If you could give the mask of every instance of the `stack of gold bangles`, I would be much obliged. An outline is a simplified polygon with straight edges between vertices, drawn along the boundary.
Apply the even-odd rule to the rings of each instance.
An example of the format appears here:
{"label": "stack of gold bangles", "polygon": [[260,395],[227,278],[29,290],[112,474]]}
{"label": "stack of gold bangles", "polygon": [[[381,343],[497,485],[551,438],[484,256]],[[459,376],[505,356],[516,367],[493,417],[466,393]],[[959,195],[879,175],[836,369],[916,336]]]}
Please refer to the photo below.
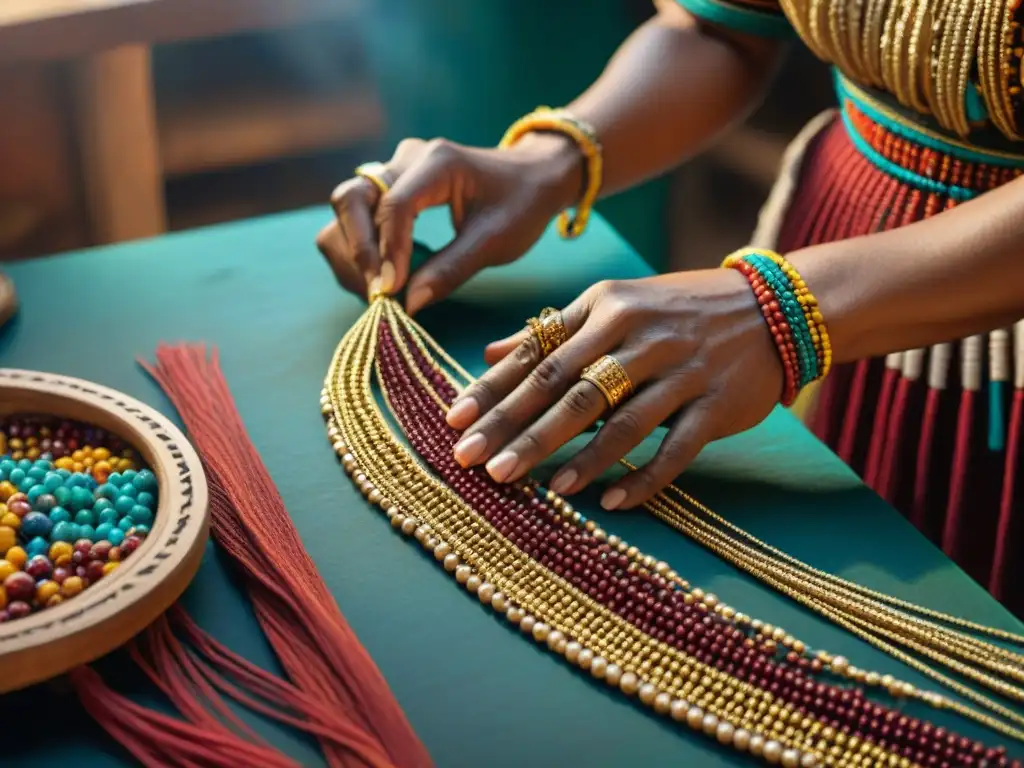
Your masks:
{"label": "stack of gold bangles", "polygon": [[[633,385],[623,366],[612,355],[604,355],[582,371],[580,378],[594,385],[601,393],[610,408],[614,409],[633,394]],[[568,340],[569,336],[560,311],[551,307],[543,309],[538,317],[532,317],[527,320],[527,327],[540,350],[542,357],[547,357]]]}

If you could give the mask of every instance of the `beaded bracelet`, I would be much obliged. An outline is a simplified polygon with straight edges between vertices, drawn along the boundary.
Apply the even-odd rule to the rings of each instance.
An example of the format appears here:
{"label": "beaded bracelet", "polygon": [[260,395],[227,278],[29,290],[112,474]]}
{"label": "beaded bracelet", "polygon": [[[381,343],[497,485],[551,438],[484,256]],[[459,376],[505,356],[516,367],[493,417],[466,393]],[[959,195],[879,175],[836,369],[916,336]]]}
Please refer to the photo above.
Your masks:
{"label": "beaded bracelet", "polygon": [[547,107],[538,107],[535,111],[519,119],[508,128],[499,144],[499,148],[510,148],[529,132],[553,132],[563,134],[575,142],[586,162],[586,186],[573,215],[563,210],[558,219],[559,234],[564,238],[576,238],[584,232],[602,184],[603,168],[602,148],[597,139],[594,129],[565,110],[554,110]]}
{"label": "beaded bracelet", "polygon": [[792,404],[803,387],[826,376],[831,367],[832,355],[830,338],[816,299],[796,269],[780,255],[767,250],[747,248],[733,253],[724,260],[722,266],[739,270],[749,282],[778,349],[785,376],[782,404],[787,406]]}

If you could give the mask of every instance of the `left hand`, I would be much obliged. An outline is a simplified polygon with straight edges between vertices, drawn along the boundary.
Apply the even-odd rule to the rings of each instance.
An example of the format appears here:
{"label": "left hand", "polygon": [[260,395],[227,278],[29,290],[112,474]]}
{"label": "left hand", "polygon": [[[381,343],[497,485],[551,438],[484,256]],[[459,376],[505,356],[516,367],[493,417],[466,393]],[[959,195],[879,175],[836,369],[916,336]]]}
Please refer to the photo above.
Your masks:
{"label": "left hand", "polygon": [[[591,287],[561,313],[570,339],[544,359],[537,341],[526,330],[489,346],[485,355],[492,368],[463,392],[448,413],[448,424],[465,432],[455,448],[455,457],[464,467],[486,463],[488,472],[499,482],[515,482],[553,452],[604,417],[605,423],[588,445],[555,474],[549,488],[565,496],[580,492],[674,414],[676,418],[653,460],[610,487],[600,501],[606,509],[626,509],[642,504],[672,482],[710,441],[748,429],[766,418],[781,395],[784,374],[777,350],[747,280],[736,270],[718,269],[665,275],[637,280],[603,282]],[[579,378],[584,368],[608,353],[626,369],[635,393],[608,415],[608,402],[594,385]]]}

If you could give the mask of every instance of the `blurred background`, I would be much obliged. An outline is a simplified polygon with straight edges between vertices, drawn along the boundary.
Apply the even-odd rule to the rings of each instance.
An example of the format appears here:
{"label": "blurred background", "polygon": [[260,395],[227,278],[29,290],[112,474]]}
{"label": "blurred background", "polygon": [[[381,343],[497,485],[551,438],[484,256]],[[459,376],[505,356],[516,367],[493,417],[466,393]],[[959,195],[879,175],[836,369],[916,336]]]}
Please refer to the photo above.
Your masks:
{"label": "blurred background", "polygon": [[[325,203],[332,188],[363,160],[387,158],[400,138],[444,136],[463,143],[494,145],[510,122],[539,104],[565,104],[593,80],[621,41],[655,11],[650,0],[157,0],[0,0],[0,262]],[[659,269],[707,266],[746,241],[786,144],[808,118],[832,102],[828,72],[802,52],[793,51],[777,84],[753,119],[704,156],[664,178],[602,203],[598,208],[650,263]]]}

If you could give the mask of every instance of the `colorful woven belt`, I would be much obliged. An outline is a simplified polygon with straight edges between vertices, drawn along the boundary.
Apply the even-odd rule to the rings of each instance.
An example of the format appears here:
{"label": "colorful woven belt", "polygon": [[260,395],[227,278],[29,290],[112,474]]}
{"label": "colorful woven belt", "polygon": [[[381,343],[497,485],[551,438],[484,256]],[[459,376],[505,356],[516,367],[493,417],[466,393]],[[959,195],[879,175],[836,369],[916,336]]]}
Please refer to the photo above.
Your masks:
{"label": "colorful woven belt", "polygon": [[912,187],[960,202],[965,201],[1014,179],[1024,171],[1024,154],[1014,154],[968,145],[918,124],[897,112],[837,72],[835,78],[842,118],[852,142],[866,159],[885,173]]}

